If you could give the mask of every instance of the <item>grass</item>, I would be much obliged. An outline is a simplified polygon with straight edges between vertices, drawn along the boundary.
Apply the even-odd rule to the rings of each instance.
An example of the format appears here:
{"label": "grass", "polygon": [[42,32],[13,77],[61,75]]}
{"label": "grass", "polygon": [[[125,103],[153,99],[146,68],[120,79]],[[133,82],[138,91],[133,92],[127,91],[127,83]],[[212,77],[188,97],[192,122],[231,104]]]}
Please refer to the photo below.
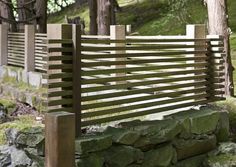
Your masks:
{"label": "grass", "polygon": [[20,118],[14,121],[1,124],[0,125],[0,145],[6,144],[6,140],[5,131],[10,128],[13,128],[18,130],[22,130],[28,128],[40,126],[42,126],[42,124],[37,123],[32,116],[20,116],[22,117],[18,117]]}

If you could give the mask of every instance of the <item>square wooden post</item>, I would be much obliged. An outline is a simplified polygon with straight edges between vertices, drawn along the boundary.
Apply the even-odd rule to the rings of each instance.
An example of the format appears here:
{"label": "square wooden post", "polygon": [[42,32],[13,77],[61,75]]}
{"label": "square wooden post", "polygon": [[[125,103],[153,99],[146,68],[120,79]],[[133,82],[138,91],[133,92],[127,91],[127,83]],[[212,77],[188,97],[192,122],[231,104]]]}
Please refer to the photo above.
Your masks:
{"label": "square wooden post", "polygon": [[[190,39],[195,39],[193,42],[190,42],[187,44],[192,45],[196,45],[192,48],[188,49],[188,51],[206,51],[206,41],[204,40],[197,40],[196,39],[202,39],[206,39],[206,26],[202,24],[198,24],[200,25],[187,25],[186,28],[186,37]],[[195,53],[194,56],[195,57],[207,56],[206,54],[202,53]],[[196,60],[192,61],[187,61],[187,63],[197,63],[203,61],[201,60]],[[191,67],[187,69],[199,69],[199,67]],[[192,75],[199,75],[199,73],[196,73]],[[200,87],[196,86],[192,88],[195,89],[193,88],[198,88]],[[196,82],[200,80],[192,80]],[[192,55],[191,56],[192,58]]]}
{"label": "square wooden post", "polygon": [[[126,45],[125,41],[126,37],[126,26],[124,25],[113,25],[111,26],[110,27],[110,39],[113,40],[124,40],[124,42],[116,42],[112,43],[111,41],[111,45],[114,47],[125,47]],[[117,58],[113,61],[126,61],[127,59],[124,54],[124,57],[121,56],[121,55],[126,53],[126,50],[125,49],[121,50],[113,51],[111,53],[115,54],[119,54],[118,58]],[[124,76],[127,74],[125,73],[117,73],[114,75],[118,77],[122,76]],[[126,68],[126,65],[116,65],[115,68]],[[116,84],[121,84],[128,83],[125,81],[118,81],[120,82],[116,82]]]}
{"label": "square wooden post", "polygon": [[45,140],[46,152],[45,157],[46,155],[45,167],[74,167],[75,165],[75,115],[71,113],[63,112],[56,112],[54,113],[47,113],[45,117]]}
{"label": "square wooden post", "polygon": [[82,135],[81,134],[81,85],[81,78],[82,80],[81,73],[81,26],[74,24],[73,23],[72,30],[73,49],[73,112],[75,113],[76,117],[76,136]]}
{"label": "square wooden post", "polygon": [[6,65],[7,65],[8,49],[8,25],[0,24],[0,64],[1,66]]}
{"label": "square wooden post", "polygon": [[[206,39],[206,26],[202,24],[198,24],[200,25],[187,25],[186,30],[186,34],[187,38],[192,39]],[[193,51],[204,50],[206,49],[204,45],[206,45],[206,41],[202,40],[198,40],[197,42],[197,40],[193,42],[190,42],[191,45],[197,45],[191,49]],[[205,55],[201,53],[199,54],[194,54],[194,57],[204,56]],[[196,62],[195,60],[194,62]]]}
{"label": "square wooden post", "polygon": [[25,71],[27,72],[34,71],[35,69],[35,26],[33,25],[25,25]]}

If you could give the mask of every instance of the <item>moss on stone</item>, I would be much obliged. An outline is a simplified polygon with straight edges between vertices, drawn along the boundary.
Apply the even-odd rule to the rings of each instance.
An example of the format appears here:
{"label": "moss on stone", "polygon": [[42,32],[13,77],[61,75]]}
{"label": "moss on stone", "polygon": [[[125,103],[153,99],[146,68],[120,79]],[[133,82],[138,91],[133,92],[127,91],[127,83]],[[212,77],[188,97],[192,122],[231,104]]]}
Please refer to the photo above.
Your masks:
{"label": "moss on stone", "polygon": [[5,131],[10,128],[14,128],[18,130],[22,130],[28,128],[30,128],[38,126],[44,126],[41,124],[36,122],[34,117],[30,116],[20,116],[22,117],[18,117],[20,118],[14,121],[1,124],[0,125],[0,145],[2,145],[6,143],[6,140]]}
{"label": "moss on stone", "polygon": [[222,155],[213,156],[208,158],[206,162],[208,166],[213,167],[228,166],[230,166],[228,167],[236,165],[236,155],[226,154],[220,154]]}

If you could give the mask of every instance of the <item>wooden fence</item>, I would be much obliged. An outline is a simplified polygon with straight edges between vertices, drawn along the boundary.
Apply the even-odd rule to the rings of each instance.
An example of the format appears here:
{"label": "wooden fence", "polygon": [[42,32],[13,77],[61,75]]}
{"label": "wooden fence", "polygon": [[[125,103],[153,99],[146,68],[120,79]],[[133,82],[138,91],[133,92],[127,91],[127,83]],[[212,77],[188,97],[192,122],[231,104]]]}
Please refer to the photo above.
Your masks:
{"label": "wooden fence", "polygon": [[24,68],[27,72],[32,71],[46,72],[45,71],[43,67],[46,63],[47,62],[43,61],[43,57],[47,57],[47,53],[44,48],[46,47],[46,45],[45,41],[47,38],[47,34],[36,33],[35,31],[35,27],[32,25],[26,25],[25,28],[25,32],[21,33],[9,32],[8,30],[8,26],[6,25],[0,25],[0,65],[7,65],[20,67]]}
{"label": "wooden fence", "polygon": [[[55,36],[51,39],[47,39],[47,48],[48,56],[43,60],[47,61],[47,73],[44,77],[48,79],[47,89],[48,88],[47,100],[48,112],[66,111],[71,112],[76,114],[76,126],[78,135],[81,131],[82,127],[114,121],[124,120],[130,118],[137,118],[148,115],[196,106],[223,99],[224,93],[224,65],[223,38],[219,36],[206,36],[204,25],[188,26],[188,31],[186,36],[165,37],[161,36],[126,36],[124,26],[111,26],[111,36],[81,36],[79,27],[74,25],[67,26],[66,35],[62,31],[59,39]],[[54,28],[63,31],[63,27],[58,25]]]}

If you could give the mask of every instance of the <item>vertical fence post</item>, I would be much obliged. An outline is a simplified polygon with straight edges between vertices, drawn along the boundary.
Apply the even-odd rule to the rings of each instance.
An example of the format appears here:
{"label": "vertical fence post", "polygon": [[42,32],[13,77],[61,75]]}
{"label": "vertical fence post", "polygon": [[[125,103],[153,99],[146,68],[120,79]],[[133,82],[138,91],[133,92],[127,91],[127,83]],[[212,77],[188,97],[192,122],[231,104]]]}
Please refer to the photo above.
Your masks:
{"label": "vertical fence post", "polygon": [[[206,29],[205,25],[201,24],[197,25],[187,25],[186,30],[186,34],[187,38],[192,39],[206,39]],[[202,40],[196,40],[193,42],[191,42],[188,44],[195,45],[194,47],[189,50],[191,51],[202,51],[206,50],[205,45],[206,45],[206,41]],[[200,53],[200,54],[195,53],[193,57],[206,56],[204,53]],[[202,60],[195,60],[193,61],[189,61],[186,63],[196,63]],[[196,68],[191,68],[194,69],[199,69],[199,67],[194,67]],[[193,74],[196,75],[200,75],[197,73]],[[193,88],[198,88],[198,86],[196,86]],[[196,82],[200,80],[194,80]]]}
{"label": "vertical fence post", "polygon": [[45,167],[74,167],[75,165],[75,115],[71,113],[61,112],[57,112],[53,113],[47,113],[45,117],[45,138],[46,152],[46,156]]}
{"label": "vertical fence post", "polygon": [[132,30],[132,29],[131,25],[126,25],[126,33],[127,35],[131,34]]}
{"label": "vertical fence post", "polygon": [[[116,42],[112,43],[111,41],[111,45],[114,47],[125,47],[126,45],[125,41],[126,37],[126,26],[124,25],[111,25],[110,30],[110,39],[113,40],[124,40],[124,42]],[[112,53],[117,54],[125,54],[126,52],[126,50],[124,49],[122,50],[117,50],[112,52]],[[126,61],[127,58],[126,57],[116,56],[120,58],[116,58],[115,61]],[[125,65],[116,65],[115,68],[124,68],[127,66]],[[116,76],[124,76],[127,74],[125,73],[117,73]],[[123,84],[127,82],[125,81],[120,81],[115,83],[119,83]]]}
{"label": "vertical fence post", "polygon": [[7,65],[8,48],[8,25],[0,24],[0,63],[1,67],[3,65]]}
{"label": "vertical fence post", "polygon": [[33,25],[25,25],[25,71],[27,72],[36,70],[35,69],[35,26]]}
{"label": "vertical fence post", "polygon": [[76,136],[82,135],[81,134],[81,56],[80,58],[81,52],[81,26],[79,25],[73,24],[72,29],[73,50],[73,112],[75,113],[76,117]]}
{"label": "vertical fence post", "polygon": [[[205,25],[200,24],[198,25],[187,25],[186,30],[186,34],[187,38],[194,39],[206,39],[206,29]],[[202,40],[196,41],[195,41],[190,44],[196,45],[193,49],[193,51],[201,50],[205,50],[204,44],[205,46],[206,42],[207,41]],[[194,57],[203,56],[203,54],[194,54]],[[199,46],[200,45],[202,46]]]}

